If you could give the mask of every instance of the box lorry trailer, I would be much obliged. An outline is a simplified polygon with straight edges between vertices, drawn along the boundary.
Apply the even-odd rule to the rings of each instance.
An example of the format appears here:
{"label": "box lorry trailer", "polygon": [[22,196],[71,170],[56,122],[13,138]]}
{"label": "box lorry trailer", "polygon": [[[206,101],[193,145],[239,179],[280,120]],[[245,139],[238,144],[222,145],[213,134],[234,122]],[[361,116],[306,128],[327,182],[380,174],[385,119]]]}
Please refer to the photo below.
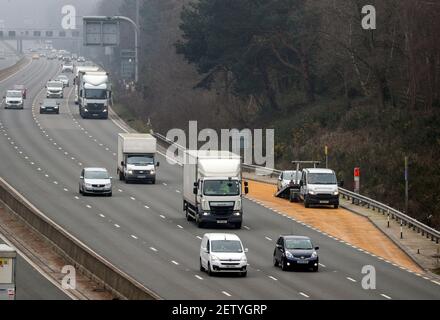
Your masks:
{"label": "box lorry trailer", "polygon": [[[208,223],[213,223],[217,225],[231,225],[238,229],[241,229],[243,218],[242,193],[241,157],[228,151],[214,151],[188,150],[185,154],[183,181],[183,209],[186,215],[188,221],[194,220],[199,228]],[[245,181],[245,194],[248,194],[248,185]]]}
{"label": "box lorry trailer", "polygon": [[157,143],[156,138],[149,134],[125,133],[120,133],[118,137],[118,163],[117,174],[119,175],[119,179],[128,183],[134,181],[142,181],[146,182],[150,181],[154,185],[156,181],[156,171],[160,164],[158,161],[156,164],[156,159]]}
{"label": "box lorry trailer", "polygon": [[78,96],[79,112],[82,118],[97,118],[108,119],[108,108],[110,104],[111,96],[111,86],[108,73],[103,71],[80,71],[78,74]]}

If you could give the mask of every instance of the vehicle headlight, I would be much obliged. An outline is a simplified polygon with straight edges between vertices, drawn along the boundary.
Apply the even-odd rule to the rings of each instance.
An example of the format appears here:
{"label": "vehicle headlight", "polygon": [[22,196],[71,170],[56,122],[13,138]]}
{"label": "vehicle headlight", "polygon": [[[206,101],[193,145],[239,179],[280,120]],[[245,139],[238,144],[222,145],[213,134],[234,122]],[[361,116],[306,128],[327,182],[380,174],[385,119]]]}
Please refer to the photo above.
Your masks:
{"label": "vehicle headlight", "polygon": [[234,212],[233,215],[236,216],[240,216],[241,214],[241,212]]}
{"label": "vehicle headlight", "polygon": [[88,109],[86,108],[83,110],[86,112],[88,112]]}
{"label": "vehicle headlight", "polygon": [[104,109],[103,112],[107,112],[107,109]]}
{"label": "vehicle headlight", "polygon": [[247,257],[246,256],[242,256],[241,258],[241,262],[243,262],[247,263]]}
{"label": "vehicle headlight", "polygon": [[236,210],[241,210],[241,200],[237,200],[236,202],[235,209]]}
{"label": "vehicle headlight", "polygon": [[316,191],[310,190],[307,192],[311,195],[315,195],[316,193],[314,192]]}
{"label": "vehicle headlight", "polygon": [[287,258],[293,258],[293,255],[288,251],[286,251],[285,254]]}
{"label": "vehicle headlight", "polygon": [[219,261],[219,258],[217,256],[213,255],[211,257],[212,261]]}
{"label": "vehicle headlight", "polygon": [[208,216],[211,214],[209,212],[205,212],[204,211],[203,216]]}
{"label": "vehicle headlight", "polygon": [[[150,170],[150,174],[155,174],[155,170]],[[104,112],[106,112],[105,110]]]}
{"label": "vehicle headlight", "polygon": [[311,256],[312,258],[316,258],[318,255],[316,251],[314,251]]}
{"label": "vehicle headlight", "polygon": [[92,186],[92,185],[87,183],[84,185],[88,188],[91,188]]}
{"label": "vehicle headlight", "polygon": [[127,173],[131,175],[132,173],[133,175],[133,171],[132,170],[128,170]]}
{"label": "vehicle headlight", "polygon": [[105,185],[106,188],[110,188],[112,186],[111,183],[109,183]]}
{"label": "vehicle headlight", "polygon": [[207,200],[203,199],[201,202],[202,210],[210,210],[209,202]]}
{"label": "vehicle headlight", "polygon": [[339,195],[339,191],[335,191],[334,190],[333,195]]}

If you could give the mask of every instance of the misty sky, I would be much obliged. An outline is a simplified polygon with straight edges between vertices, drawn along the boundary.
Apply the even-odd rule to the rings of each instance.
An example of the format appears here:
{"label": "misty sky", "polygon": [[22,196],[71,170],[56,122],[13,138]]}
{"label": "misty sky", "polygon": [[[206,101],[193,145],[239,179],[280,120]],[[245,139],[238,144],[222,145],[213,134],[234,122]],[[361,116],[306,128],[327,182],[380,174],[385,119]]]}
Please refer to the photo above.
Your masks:
{"label": "misty sky", "polygon": [[61,28],[61,21],[62,17],[61,10],[64,5],[69,4],[74,5],[77,11],[77,16],[80,16],[96,14],[95,9],[100,0],[0,0],[0,20],[4,20],[6,28],[45,28],[49,27],[59,29]]}

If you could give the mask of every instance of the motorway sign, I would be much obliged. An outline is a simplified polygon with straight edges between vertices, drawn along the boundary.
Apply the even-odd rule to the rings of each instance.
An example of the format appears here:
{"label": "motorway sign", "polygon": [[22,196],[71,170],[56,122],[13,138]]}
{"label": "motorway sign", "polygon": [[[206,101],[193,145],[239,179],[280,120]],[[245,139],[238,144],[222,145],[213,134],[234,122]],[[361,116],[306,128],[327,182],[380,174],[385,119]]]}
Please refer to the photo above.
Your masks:
{"label": "motorway sign", "polygon": [[83,17],[84,31],[84,46],[119,46],[119,21],[110,18],[104,17]]}

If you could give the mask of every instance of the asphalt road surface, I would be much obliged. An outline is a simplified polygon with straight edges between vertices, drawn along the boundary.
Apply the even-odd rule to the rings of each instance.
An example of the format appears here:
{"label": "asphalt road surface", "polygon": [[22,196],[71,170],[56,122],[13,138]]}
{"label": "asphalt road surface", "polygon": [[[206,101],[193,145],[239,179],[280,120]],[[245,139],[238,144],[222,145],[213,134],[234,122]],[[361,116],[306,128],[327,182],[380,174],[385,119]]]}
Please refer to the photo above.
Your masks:
{"label": "asphalt road surface", "polygon": [[[111,262],[166,299],[440,299],[440,285],[359,250],[250,201],[244,200],[244,226],[242,230],[200,229],[185,219],[182,209],[182,167],[170,164],[161,156],[156,185],[126,184],[114,179],[113,198],[83,197],[78,194],[78,182],[81,169],[86,166],[104,166],[116,177],[117,134],[123,131],[110,120],[84,120],[79,117],[78,109],[73,102],[72,87],[66,88],[59,115],[42,115],[32,112],[32,101],[37,108],[44,97],[43,87],[46,81],[59,72],[59,62],[41,59],[33,62],[21,72],[0,84],[0,90],[17,82],[27,84],[29,96],[24,111],[0,109],[0,175],[4,178],[48,216]],[[248,249],[248,277],[220,276],[210,277],[199,271],[199,257],[200,239],[205,232],[236,232]],[[318,273],[294,271],[285,273],[273,266],[272,256],[277,236],[292,233],[311,237],[319,250],[321,266]],[[376,290],[362,289],[362,268],[368,265],[374,266],[376,273]]]}

